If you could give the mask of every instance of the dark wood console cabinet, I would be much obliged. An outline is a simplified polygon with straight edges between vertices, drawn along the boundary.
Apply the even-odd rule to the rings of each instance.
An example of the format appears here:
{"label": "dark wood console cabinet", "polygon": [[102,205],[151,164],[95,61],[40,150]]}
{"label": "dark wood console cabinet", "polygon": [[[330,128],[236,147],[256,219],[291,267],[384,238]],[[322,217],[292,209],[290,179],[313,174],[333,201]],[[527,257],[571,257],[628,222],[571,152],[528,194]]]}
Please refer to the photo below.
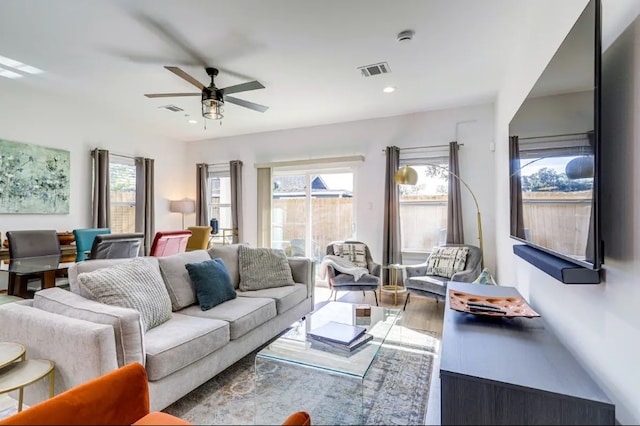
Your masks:
{"label": "dark wood console cabinet", "polygon": [[[600,388],[548,328],[543,318],[500,318],[474,315],[451,310],[447,296],[444,321],[440,371],[441,389],[441,417],[443,425],[456,424],[493,425],[566,424],[598,424],[615,425],[615,407]],[[447,289],[488,296],[521,296],[514,287],[508,287],[450,282]]]}

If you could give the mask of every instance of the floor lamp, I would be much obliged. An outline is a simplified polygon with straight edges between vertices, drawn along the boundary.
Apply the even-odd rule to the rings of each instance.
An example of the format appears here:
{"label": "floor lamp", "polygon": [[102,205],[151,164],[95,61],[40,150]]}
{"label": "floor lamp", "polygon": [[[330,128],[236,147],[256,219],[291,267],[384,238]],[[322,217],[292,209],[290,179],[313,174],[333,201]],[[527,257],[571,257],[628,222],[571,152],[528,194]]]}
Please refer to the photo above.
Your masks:
{"label": "floor lamp", "polygon": [[[478,202],[474,193],[466,182],[459,176],[451,171],[447,168],[433,164],[428,165],[434,167],[444,170],[450,175],[456,178],[464,185],[471,195],[475,204],[477,212],[477,221],[479,246],[482,257],[481,258],[481,268],[484,269],[484,263],[483,240],[482,230],[481,215]],[[394,175],[395,183],[403,185],[416,185],[418,180],[418,175],[415,169],[409,166],[402,166]]]}
{"label": "floor lamp", "polygon": [[185,214],[195,213],[195,201],[188,199],[184,199],[182,200],[170,201],[170,211],[180,213],[182,214],[182,229],[185,230],[184,218]]}

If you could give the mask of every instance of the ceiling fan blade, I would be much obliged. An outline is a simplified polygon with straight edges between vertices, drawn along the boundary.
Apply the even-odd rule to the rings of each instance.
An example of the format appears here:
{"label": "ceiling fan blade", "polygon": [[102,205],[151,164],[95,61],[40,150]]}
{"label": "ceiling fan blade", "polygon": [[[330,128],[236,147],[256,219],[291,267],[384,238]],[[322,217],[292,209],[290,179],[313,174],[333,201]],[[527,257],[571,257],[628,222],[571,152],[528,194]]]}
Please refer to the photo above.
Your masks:
{"label": "ceiling fan blade", "polygon": [[224,101],[234,104],[254,110],[259,112],[263,112],[268,111],[269,107],[244,100],[232,97],[225,96]]}
{"label": "ceiling fan blade", "polygon": [[250,82],[244,83],[232,86],[227,87],[220,89],[224,95],[228,94],[241,92],[265,88],[266,87],[257,81],[252,81]]}
{"label": "ceiling fan blade", "polygon": [[135,16],[138,20],[149,28],[177,46],[184,51],[195,61],[202,67],[207,67],[208,65],[204,57],[199,54],[171,25],[166,22],[158,21],[142,13],[136,13]]}
{"label": "ceiling fan blade", "polygon": [[192,84],[201,90],[205,90],[205,86],[197,80],[184,71],[177,67],[169,66],[165,66],[165,68]]}
{"label": "ceiling fan blade", "polygon": [[192,96],[200,96],[203,94],[199,93],[164,93],[162,94],[145,94],[146,97],[151,98],[171,97]]}

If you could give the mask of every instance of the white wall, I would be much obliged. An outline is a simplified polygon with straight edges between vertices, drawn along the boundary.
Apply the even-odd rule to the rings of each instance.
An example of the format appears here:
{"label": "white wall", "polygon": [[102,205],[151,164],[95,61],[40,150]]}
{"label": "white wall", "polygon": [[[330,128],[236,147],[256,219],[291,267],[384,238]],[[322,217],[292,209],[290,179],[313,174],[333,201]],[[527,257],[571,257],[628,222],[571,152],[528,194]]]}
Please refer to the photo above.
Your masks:
{"label": "white wall", "polygon": [[[365,161],[358,168],[355,180],[357,238],[370,244],[374,259],[380,261],[382,254],[382,240],[385,156],[382,150],[387,146],[395,145],[401,147],[440,145],[456,140],[465,146],[460,149],[460,165],[462,176],[474,191],[479,202],[483,220],[486,265],[491,268],[495,266],[494,216],[492,207],[494,203],[493,154],[489,149],[493,139],[493,105],[484,105],[428,112],[401,116],[255,134],[188,143],[188,160],[194,177],[197,162],[218,163],[233,160],[242,160],[244,164],[244,214],[245,240],[255,246],[257,239],[256,190],[257,176],[254,163],[355,155],[364,155]],[[478,245],[476,217],[472,199],[463,188],[463,203],[465,207],[465,242]],[[192,185],[191,193],[195,194],[195,181]]]}
{"label": "white wall", "polygon": [[[497,147],[496,200],[496,239],[498,259],[498,281],[504,285],[516,285],[542,315],[548,324],[615,403],[617,420],[623,424],[640,424],[640,370],[636,367],[640,356],[640,309],[640,287],[637,282],[640,271],[640,239],[639,224],[640,198],[636,189],[640,160],[635,153],[639,145],[637,124],[640,75],[638,56],[640,22],[636,19],[626,32],[618,27],[606,28],[612,21],[607,19],[607,5],[616,3],[615,9],[627,24],[629,14],[638,15],[637,3],[625,2],[626,11],[620,12],[621,3],[616,0],[605,1],[603,5],[603,45],[613,45],[604,53],[602,90],[603,98],[602,136],[603,146],[603,236],[606,245],[604,280],[600,285],[564,285],[513,254],[509,231],[508,178],[508,126],[510,120],[586,3],[578,0],[554,3],[554,14],[549,14],[546,8],[533,6],[529,18],[542,24],[532,26],[521,35],[520,52],[515,57],[497,101],[495,134]],[[606,34],[622,34],[615,42],[606,40]]]}
{"label": "white wall", "polygon": [[91,169],[90,150],[97,147],[110,150],[115,153],[132,156],[155,158],[156,215],[156,230],[171,229],[181,229],[181,215],[169,213],[168,200],[182,198],[185,194],[181,184],[185,174],[185,146],[156,136],[151,132],[141,131],[133,126],[127,127],[120,118],[115,118],[112,111],[103,111],[97,99],[95,107],[88,108],[76,99],[68,98],[59,93],[52,95],[38,90],[22,81],[0,78],[0,139],[28,143],[69,150],[71,164],[70,179],[70,213],[62,215],[48,215],[0,214],[0,228],[3,238],[6,230],[33,229],[55,229],[59,231],[70,231],[75,228],[91,227]]}

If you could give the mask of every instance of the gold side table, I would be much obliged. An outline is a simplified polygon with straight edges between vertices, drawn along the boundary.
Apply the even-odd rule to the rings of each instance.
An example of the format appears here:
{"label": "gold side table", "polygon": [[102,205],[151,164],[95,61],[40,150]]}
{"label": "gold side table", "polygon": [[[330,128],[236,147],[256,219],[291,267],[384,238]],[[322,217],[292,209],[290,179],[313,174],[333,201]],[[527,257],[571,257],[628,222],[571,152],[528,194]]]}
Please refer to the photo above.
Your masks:
{"label": "gold side table", "polygon": [[382,293],[393,293],[394,297],[394,306],[398,305],[397,304],[397,299],[398,293],[406,293],[406,288],[401,280],[401,284],[398,284],[398,273],[402,274],[403,269],[404,271],[405,266],[400,264],[392,264],[381,267],[385,269],[389,269],[389,279],[390,283],[381,285],[379,291],[379,296],[382,301]]}
{"label": "gold side table", "polygon": [[10,392],[14,390],[19,389],[18,412],[22,411],[24,387],[44,378],[49,375],[49,398],[53,397],[54,393],[55,371],[55,362],[43,359],[37,359],[25,360],[26,348],[22,345],[17,343],[7,342],[0,342],[0,394]]}

